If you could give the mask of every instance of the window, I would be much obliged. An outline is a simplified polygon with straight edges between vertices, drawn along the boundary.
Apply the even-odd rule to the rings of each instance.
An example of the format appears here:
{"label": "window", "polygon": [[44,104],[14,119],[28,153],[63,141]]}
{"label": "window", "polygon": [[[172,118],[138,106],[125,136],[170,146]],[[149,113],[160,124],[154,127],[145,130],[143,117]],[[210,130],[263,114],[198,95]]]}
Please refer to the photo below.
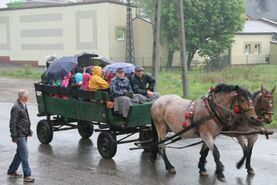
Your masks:
{"label": "window", "polygon": [[245,48],[244,51],[245,55],[247,55],[251,53],[251,44],[245,44]]}
{"label": "window", "polygon": [[260,54],[261,52],[261,44],[255,44],[254,47],[255,51],[253,52],[256,54]]}
{"label": "window", "polygon": [[245,43],[244,46],[244,53],[245,55],[254,54],[261,54],[261,43],[259,42],[252,42],[254,43],[250,42],[252,43]]}
{"label": "window", "polygon": [[115,30],[115,39],[119,41],[121,41],[125,40],[125,27],[116,27]]}

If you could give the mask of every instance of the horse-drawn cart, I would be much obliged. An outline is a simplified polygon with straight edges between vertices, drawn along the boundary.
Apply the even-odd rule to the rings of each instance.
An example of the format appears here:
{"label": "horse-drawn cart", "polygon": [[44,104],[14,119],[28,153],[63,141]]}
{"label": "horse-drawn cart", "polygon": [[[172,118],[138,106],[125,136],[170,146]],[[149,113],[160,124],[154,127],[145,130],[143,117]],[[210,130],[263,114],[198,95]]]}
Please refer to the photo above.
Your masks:
{"label": "horse-drawn cart", "polygon": [[[48,144],[52,141],[54,132],[72,129],[77,129],[82,138],[88,138],[96,131],[100,132],[97,141],[98,150],[102,157],[107,158],[111,158],[116,154],[117,148],[117,144],[121,144],[131,142],[140,142],[150,140],[152,136],[151,123],[151,116],[150,114],[151,104],[142,104],[131,106],[128,115],[127,120],[123,120],[121,116],[114,113],[112,109],[107,104],[110,100],[107,92],[101,91],[92,92],[90,91],[84,91],[80,89],[73,89],[36,83],[35,86],[36,95],[38,106],[38,116],[46,116],[46,119],[40,120],[37,125],[37,135],[40,142],[44,144]],[[129,139],[127,138],[139,132],[139,137],[135,139]],[[96,124],[99,129],[93,129]],[[117,137],[120,135],[127,135],[123,137]],[[150,149],[145,146],[145,150]],[[59,98],[58,98],[54,95],[59,95]]]}

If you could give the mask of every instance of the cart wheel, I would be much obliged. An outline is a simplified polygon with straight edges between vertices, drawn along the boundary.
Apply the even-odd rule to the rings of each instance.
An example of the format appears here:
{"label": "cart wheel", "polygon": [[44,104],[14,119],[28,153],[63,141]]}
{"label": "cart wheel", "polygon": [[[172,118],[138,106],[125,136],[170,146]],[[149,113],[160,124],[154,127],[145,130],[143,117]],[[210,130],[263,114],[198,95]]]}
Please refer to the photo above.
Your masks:
{"label": "cart wheel", "polygon": [[78,131],[80,135],[82,138],[86,138],[86,139],[92,136],[94,129],[94,125],[92,123],[83,121],[79,121],[81,122],[78,122]]}
{"label": "cart wheel", "polygon": [[[140,142],[148,141],[153,139],[153,134],[151,129],[148,129],[140,131],[139,136],[139,138]],[[144,150],[144,151],[148,152],[151,151],[151,146],[152,142],[148,142],[146,143],[142,143],[141,146]]]}
{"label": "cart wheel", "polygon": [[53,137],[53,133],[52,126],[46,121],[48,120],[40,120],[37,125],[37,136],[39,140],[42,144],[48,144],[52,141]]}
{"label": "cart wheel", "polygon": [[114,137],[110,132],[105,131],[100,133],[97,140],[97,144],[98,150],[100,154],[103,158],[110,159],[116,154],[117,148],[117,143]]}

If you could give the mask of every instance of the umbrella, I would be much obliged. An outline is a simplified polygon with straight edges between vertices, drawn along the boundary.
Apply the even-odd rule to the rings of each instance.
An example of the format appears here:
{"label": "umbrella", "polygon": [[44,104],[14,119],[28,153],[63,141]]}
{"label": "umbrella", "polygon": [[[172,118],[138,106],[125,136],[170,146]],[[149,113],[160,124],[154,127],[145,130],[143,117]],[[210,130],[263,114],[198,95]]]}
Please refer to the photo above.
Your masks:
{"label": "umbrella", "polygon": [[111,64],[115,62],[111,60],[103,57],[100,58],[96,57],[98,58],[93,58],[93,60],[92,65],[95,66],[99,66],[103,68],[106,66]]}
{"label": "umbrella", "polygon": [[79,58],[78,59],[78,65],[82,67],[90,66],[92,65],[92,61],[91,58],[94,57],[98,57],[98,55],[94,53],[90,53],[84,52],[83,53],[75,55],[75,57]]}
{"label": "umbrella", "polygon": [[128,74],[134,73],[135,71],[135,65],[134,65],[130,63],[127,63],[122,62],[118,63],[115,63],[105,66],[103,69],[104,74],[108,72],[112,73],[116,73],[119,68],[123,68],[124,72]]}
{"label": "umbrella", "polygon": [[46,75],[48,79],[55,80],[61,80],[66,75],[70,72],[71,72],[73,68],[77,66],[77,58],[75,57],[61,57],[61,58],[54,60],[54,61],[49,67],[46,72]]}

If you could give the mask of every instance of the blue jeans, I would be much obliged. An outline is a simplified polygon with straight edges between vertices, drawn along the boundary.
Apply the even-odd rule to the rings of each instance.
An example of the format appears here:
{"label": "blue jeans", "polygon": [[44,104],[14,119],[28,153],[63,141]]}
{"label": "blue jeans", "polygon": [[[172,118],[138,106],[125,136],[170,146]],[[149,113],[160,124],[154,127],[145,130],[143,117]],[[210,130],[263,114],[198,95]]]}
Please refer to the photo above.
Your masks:
{"label": "blue jeans", "polygon": [[23,171],[24,177],[31,176],[31,170],[28,161],[28,156],[27,141],[27,137],[21,137],[16,139],[18,140],[16,141],[17,145],[17,151],[10,166],[8,170],[8,173],[12,173],[16,172],[21,162]]}

